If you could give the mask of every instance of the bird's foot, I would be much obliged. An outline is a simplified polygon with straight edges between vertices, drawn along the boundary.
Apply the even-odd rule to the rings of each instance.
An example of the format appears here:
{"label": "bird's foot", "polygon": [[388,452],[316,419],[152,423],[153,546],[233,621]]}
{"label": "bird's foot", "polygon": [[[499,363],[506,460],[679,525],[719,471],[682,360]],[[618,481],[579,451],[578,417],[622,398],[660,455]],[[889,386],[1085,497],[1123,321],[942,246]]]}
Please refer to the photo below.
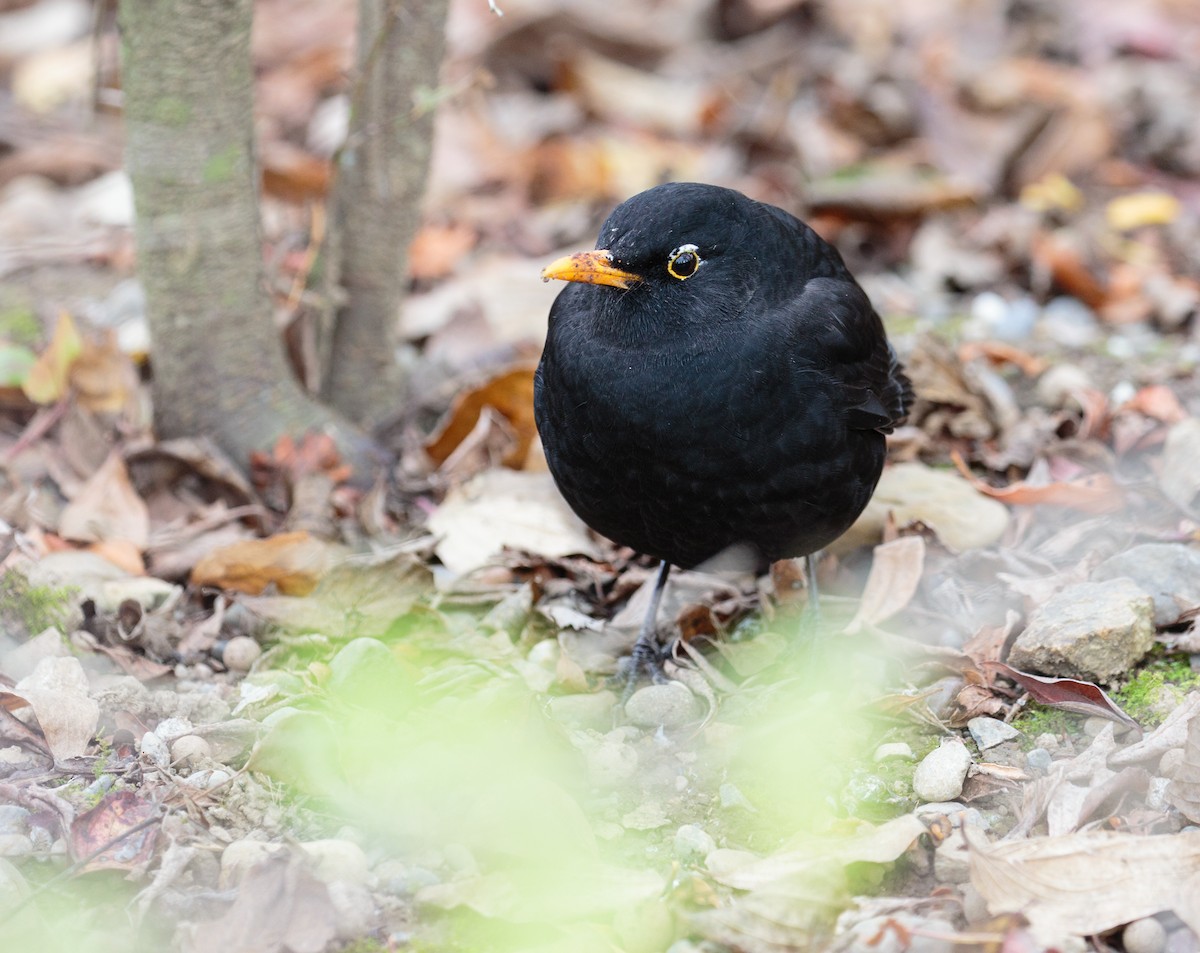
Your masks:
{"label": "bird's foot", "polygon": [[663,648],[655,638],[639,638],[630,655],[622,659],[614,678],[617,683],[623,683],[621,702],[622,706],[631,697],[642,675],[647,675],[654,684],[663,684],[669,681],[664,669],[664,664],[670,653],[669,649]]}

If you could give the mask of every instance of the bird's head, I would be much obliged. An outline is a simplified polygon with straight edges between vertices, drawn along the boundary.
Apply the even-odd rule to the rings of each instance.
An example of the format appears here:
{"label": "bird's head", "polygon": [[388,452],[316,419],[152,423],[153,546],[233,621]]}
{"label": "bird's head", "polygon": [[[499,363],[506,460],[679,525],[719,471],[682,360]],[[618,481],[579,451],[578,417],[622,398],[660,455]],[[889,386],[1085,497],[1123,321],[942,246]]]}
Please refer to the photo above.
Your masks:
{"label": "bird's head", "polygon": [[738,192],[715,186],[693,183],[670,183],[639,193],[616,208],[602,226],[595,250],[572,254],[556,260],[544,269],[541,277],[597,286],[597,306],[602,312],[618,307],[624,311],[640,310],[685,315],[693,312],[692,304],[702,300],[709,301],[708,314],[721,313],[720,302],[743,298],[752,284],[757,261],[754,249],[753,222],[758,205]]}

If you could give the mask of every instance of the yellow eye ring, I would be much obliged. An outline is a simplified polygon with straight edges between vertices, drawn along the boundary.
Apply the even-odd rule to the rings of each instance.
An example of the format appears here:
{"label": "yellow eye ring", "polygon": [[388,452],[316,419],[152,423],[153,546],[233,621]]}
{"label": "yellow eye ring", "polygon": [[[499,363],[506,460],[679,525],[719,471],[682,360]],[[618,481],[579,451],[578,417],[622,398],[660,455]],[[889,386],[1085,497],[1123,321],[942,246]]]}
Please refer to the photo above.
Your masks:
{"label": "yellow eye ring", "polygon": [[667,269],[670,275],[679,280],[685,280],[695,274],[703,262],[699,255],[697,246],[693,244],[685,244],[672,251],[668,258]]}

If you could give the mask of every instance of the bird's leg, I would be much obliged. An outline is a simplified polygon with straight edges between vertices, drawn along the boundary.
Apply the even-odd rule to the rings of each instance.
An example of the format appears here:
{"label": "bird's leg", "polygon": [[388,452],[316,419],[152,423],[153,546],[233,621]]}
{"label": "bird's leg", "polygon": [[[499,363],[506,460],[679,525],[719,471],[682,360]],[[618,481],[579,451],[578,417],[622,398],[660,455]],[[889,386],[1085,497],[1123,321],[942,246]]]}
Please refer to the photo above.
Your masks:
{"label": "bird's leg", "polygon": [[819,553],[810,553],[805,558],[805,565],[808,587],[808,607],[814,619],[819,620],[820,615],[819,592],[817,578],[817,566]]}
{"label": "bird's leg", "polygon": [[672,565],[664,559],[660,564],[648,607],[637,640],[631,653],[622,702],[626,701],[631,696],[640,673],[645,670],[657,681],[662,680],[661,663],[661,650],[657,636],[657,616],[663,593]]}

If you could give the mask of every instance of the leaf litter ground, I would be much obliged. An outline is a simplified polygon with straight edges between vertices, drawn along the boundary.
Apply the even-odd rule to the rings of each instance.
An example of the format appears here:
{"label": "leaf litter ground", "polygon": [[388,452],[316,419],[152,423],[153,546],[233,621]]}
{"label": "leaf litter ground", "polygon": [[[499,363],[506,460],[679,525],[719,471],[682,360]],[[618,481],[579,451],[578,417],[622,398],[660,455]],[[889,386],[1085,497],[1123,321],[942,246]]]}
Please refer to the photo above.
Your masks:
{"label": "leaf litter ground", "polygon": [[[45,43],[23,52],[2,196],[0,572],[0,896],[6,941],[41,948],[328,949],[745,949],[1016,948],[1188,948],[1196,945],[1197,697],[1188,660],[1197,644],[1197,270],[1195,16],[1185,5],[1093,5],[1055,3],[1024,13],[993,3],[967,13],[923,5],[619,4],[561,15],[514,1],[499,21],[480,3],[456,10],[435,174],[403,329],[418,352],[413,405],[392,430],[402,459],[390,486],[355,490],[326,444],[309,439],[265,449],[247,477],[203,440],[158,442],[148,435],[136,357],[145,347],[112,132],[76,129],[32,90],[90,82],[93,68],[45,72]],[[801,211],[844,250],[894,330],[921,397],[870,512],[823,563],[821,627],[805,620],[803,574],[784,565],[763,581],[680,574],[665,614],[689,637],[675,652],[675,685],[643,689],[623,712],[605,679],[633,638],[651,568],[587,535],[562,508],[539,464],[528,412],[529,372],[553,291],[533,278],[558,249],[584,247],[605,207],[665,176],[721,181]],[[282,288],[304,283],[307,200],[321,198],[320,124],[295,104],[344,97],[339,71],[294,69],[299,51],[336,65],[352,26],[344,4],[307,12],[262,2],[259,68],[267,140],[315,149],[302,168],[266,156],[267,254]],[[1082,626],[1061,597],[1089,584],[1103,624]],[[988,724],[1012,723],[1022,735],[994,743]],[[1141,595],[1117,599],[1117,578],[1132,578]]]}

